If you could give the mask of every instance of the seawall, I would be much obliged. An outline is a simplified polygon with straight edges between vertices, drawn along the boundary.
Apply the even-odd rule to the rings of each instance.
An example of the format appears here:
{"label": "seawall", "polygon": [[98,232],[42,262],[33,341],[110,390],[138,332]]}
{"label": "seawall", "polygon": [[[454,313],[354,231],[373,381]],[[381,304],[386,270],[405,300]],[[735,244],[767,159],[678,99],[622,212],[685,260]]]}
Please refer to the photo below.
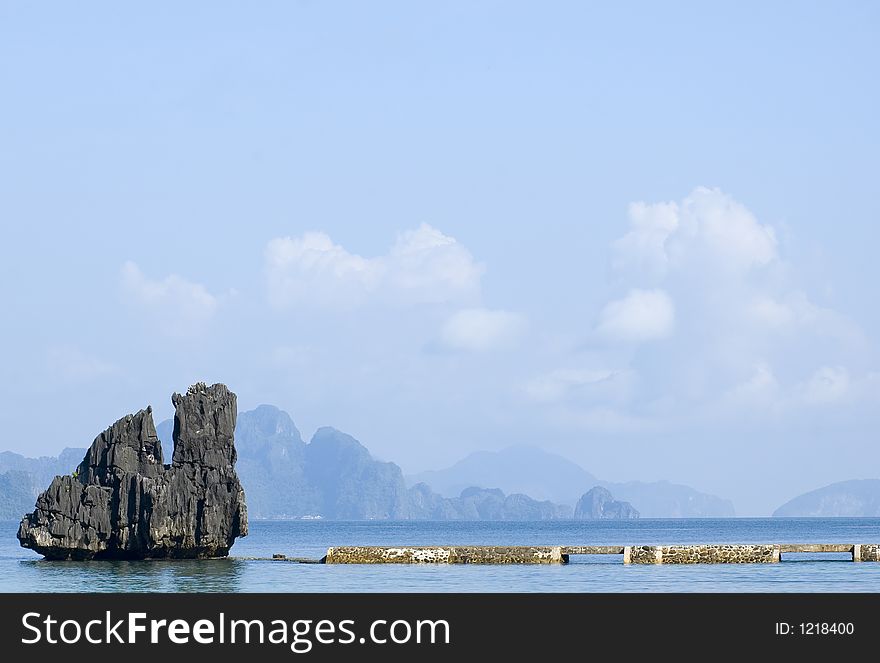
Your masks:
{"label": "seawall", "polygon": [[880,544],[862,544],[832,543],[828,544],[714,544],[680,545],[602,546],[422,546],[408,547],[346,546],[329,548],[322,562],[330,564],[560,564],[568,563],[570,555],[622,554],[624,564],[725,564],[780,563],[784,553],[850,553],[854,562],[880,562]]}
{"label": "seawall", "polygon": [[627,547],[624,551],[624,564],[708,564],[731,563],[775,563],[781,560],[780,546],[763,544],[754,545],[744,544],[721,544],[717,545],[690,545],[644,546]]}
{"label": "seawall", "polygon": [[400,564],[423,563],[472,564],[556,564],[567,563],[569,557],[563,553],[561,547],[515,546],[446,546],[424,547],[372,547],[346,546],[329,548],[324,561],[329,564]]}

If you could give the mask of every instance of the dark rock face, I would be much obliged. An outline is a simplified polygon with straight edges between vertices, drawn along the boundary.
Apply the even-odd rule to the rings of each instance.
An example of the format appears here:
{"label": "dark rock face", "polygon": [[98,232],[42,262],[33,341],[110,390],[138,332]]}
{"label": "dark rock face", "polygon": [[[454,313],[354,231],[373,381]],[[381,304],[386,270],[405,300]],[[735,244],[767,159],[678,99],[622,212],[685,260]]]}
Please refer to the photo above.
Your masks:
{"label": "dark rock face", "polygon": [[583,520],[588,519],[632,519],[639,518],[639,512],[627,502],[616,501],[608,490],[600,486],[596,486],[582,496],[575,507],[574,515],[575,519]]}
{"label": "dark rock face", "polygon": [[247,514],[244,493],[235,471],[236,453],[233,437],[236,420],[236,396],[223,384],[191,386],[185,395],[175,394],[171,397],[175,408],[172,464],[165,465],[162,447],[155,430],[151,407],[120,419],[97,437],[73,475],[58,476],[38,498],[34,512],[23,517],[18,533],[20,544],[52,559],[204,558],[226,556],[236,537],[247,535]]}

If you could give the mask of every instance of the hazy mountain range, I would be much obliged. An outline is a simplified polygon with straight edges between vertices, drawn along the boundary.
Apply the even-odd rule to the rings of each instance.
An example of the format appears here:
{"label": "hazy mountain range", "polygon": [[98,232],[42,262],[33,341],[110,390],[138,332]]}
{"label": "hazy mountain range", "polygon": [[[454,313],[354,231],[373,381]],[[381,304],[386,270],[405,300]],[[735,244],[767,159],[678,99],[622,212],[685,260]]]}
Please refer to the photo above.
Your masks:
{"label": "hazy mountain range", "polygon": [[[273,406],[263,405],[254,410],[240,413],[236,427],[237,471],[245,488],[249,512],[253,518],[292,518],[315,517],[338,520],[393,519],[480,520],[528,520],[572,517],[572,509],[522,494],[506,494],[493,486],[489,489],[471,484],[454,496],[437,495],[428,485],[420,484],[408,487],[400,468],[396,463],[376,461],[365,446],[349,435],[329,427],[320,428],[307,444],[287,413]],[[157,432],[164,445],[171,449],[173,421],[167,420],[157,425]]]}
{"label": "hazy mountain range", "polygon": [[880,517],[880,480],[874,479],[844,481],[831,484],[796,497],[780,507],[773,513],[773,517]]}
{"label": "hazy mountain range", "polygon": [[409,483],[424,482],[446,497],[457,494],[465,487],[475,485],[490,485],[508,492],[525,493],[533,497],[573,506],[588,489],[598,485],[608,489],[616,498],[630,503],[644,517],[733,517],[735,513],[731,502],[712,495],[699,492],[692,488],[663,481],[615,483],[600,480],[575,463],[561,456],[531,447],[510,447],[496,452],[482,451],[473,453],[446,469],[415,474],[408,478]]}
{"label": "hazy mountain range", "polygon": [[[327,519],[480,519],[521,520],[571,518],[681,517],[733,517],[733,505],[724,499],[665,481],[615,483],[602,481],[566,458],[531,447],[512,447],[499,451],[474,453],[446,469],[405,477],[397,464],[375,460],[366,447],[351,436],[330,427],[320,428],[307,443],[287,413],[267,404],[239,414],[236,432],[237,470],[245,489],[252,518],[286,518],[321,517]],[[54,476],[71,472],[83,457],[86,449],[67,448],[57,457],[26,458],[10,452],[0,453],[0,519],[16,519],[33,508],[35,496],[48,485]],[[156,430],[168,450],[172,448],[172,420],[159,423]]]}
{"label": "hazy mountain range", "polygon": [[33,510],[36,496],[49,485],[55,476],[69,473],[81,462],[86,450],[75,448],[65,448],[58,457],[44,456],[37,458],[30,458],[11,452],[0,452],[0,520],[19,520],[24,513]]}

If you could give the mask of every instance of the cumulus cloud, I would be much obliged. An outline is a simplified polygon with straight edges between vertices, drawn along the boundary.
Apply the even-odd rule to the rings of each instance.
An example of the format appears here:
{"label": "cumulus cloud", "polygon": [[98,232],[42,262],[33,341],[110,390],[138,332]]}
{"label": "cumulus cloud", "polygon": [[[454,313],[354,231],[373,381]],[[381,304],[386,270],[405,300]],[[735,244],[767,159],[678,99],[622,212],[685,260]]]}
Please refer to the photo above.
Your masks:
{"label": "cumulus cloud", "polygon": [[743,304],[742,319],[744,324],[752,323],[765,332],[776,332],[782,334],[792,334],[808,331],[818,336],[834,339],[850,346],[858,346],[866,343],[865,335],[856,323],[831,308],[820,306],[811,301],[802,290],[792,290],[781,294],[774,294],[766,292],[756,292]]}
{"label": "cumulus cloud", "polygon": [[480,308],[461,309],[447,319],[441,330],[440,339],[443,346],[449,349],[477,352],[512,348],[518,343],[526,329],[527,325],[525,318],[518,314],[501,310],[491,310]]}
{"label": "cumulus cloud", "polygon": [[309,232],[297,237],[274,238],[268,243],[265,252],[265,267],[270,302],[278,309],[301,304],[333,308],[353,308],[372,301],[396,305],[475,301],[479,299],[480,280],[485,267],[476,262],[468,250],[455,239],[426,224],[415,229],[401,233],[385,255],[369,258],[352,253],[322,232]]}
{"label": "cumulus cloud", "polygon": [[[699,187],[680,202],[634,203],[629,208],[630,230],[613,244],[613,266],[618,279],[639,289],[649,285],[663,288],[677,303],[680,299],[690,303],[682,325],[697,323],[710,333],[750,337],[770,333],[794,334],[806,331],[851,343],[862,342],[863,336],[857,325],[832,309],[815,304],[789,277],[790,268],[781,257],[775,230],[769,225],[760,223],[746,207],[718,189]],[[618,310],[611,302],[612,312]]]}
{"label": "cumulus cloud", "polygon": [[748,209],[718,189],[699,187],[680,203],[668,202],[649,204],[642,202],[632,203],[629,208],[631,230],[615,243],[613,263],[617,270],[633,272],[656,279],[666,276],[670,270],[681,269],[689,263],[708,264],[715,270],[725,269],[740,272],[772,263],[778,256],[776,234],[772,227],[760,223]]}
{"label": "cumulus cloud", "polygon": [[619,270],[632,270],[651,276],[662,276],[666,272],[668,261],[666,245],[667,239],[679,228],[679,206],[673,202],[648,205],[643,202],[636,202],[629,205],[629,216],[632,228],[627,234],[614,243],[614,267]]}
{"label": "cumulus cloud", "polygon": [[[713,416],[738,417],[744,413],[790,417],[798,409],[818,404],[835,405],[863,400],[869,380],[861,367],[873,351],[865,333],[855,322],[826,303],[817,303],[798,280],[798,268],[787,260],[773,227],[758,220],[750,210],[721,190],[699,187],[681,201],[637,202],[628,206],[629,228],[612,246],[613,290],[627,292],[625,296],[611,299],[599,311],[595,337],[605,341],[606,365],[638,376],[637,385],[627,406],[629,416],[659,417],[670,422]],[[532,394],[556,401],[577,390],[564,377],[535,379]],[[650,403],[666,404],[655,413]],[[665,337],[662,346],[647,343]]]}
{"label": "cumulus cloud", "polygon": [[673,331],[675,317],[675,309],[671,298],[665,291],[657,289],[651,290],[632,289],[624,298],[610,302],[602,310],[597,330],[601,335],[614,340],[631,341],[644,341],[666,337]]}
{"label": "cumulus cloud", "polygon": [[123,265],[121,272],[121,283],[124,296],[135,304],[139,310],[147,311],[153,317],[161,321],[160,331],[173,336],[183,336],[198,332],[216,313],[219,302],[217,297],[208,292],[204,285],[190,281],[173,274],[159,280],[150,279],[141,270],[136,263],[129,261]]}

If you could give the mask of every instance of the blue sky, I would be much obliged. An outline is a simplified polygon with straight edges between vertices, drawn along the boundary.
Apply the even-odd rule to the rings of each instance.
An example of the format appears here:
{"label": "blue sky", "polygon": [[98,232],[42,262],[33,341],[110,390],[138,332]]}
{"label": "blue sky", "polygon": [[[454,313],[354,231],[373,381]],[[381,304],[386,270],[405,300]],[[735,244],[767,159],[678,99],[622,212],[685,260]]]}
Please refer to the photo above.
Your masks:
{"label": "blue sky", "polygon": [[408,471],[440,467],[473,450],[529,443],[564,454],[607,480],[668,478],[731,498],[742,515],[763,515],[799,492],[842,479],[875,477],[880,384],[877,246],[880,242],[877,4],[873,3],[419,3],[153,3],[142,5],[0,2],[0,252],[2,448],[37,456],[88,442],[116,417],[152,402],[160,417],[171,415],[170,394],[199,379],[229,383],[245,409],[267,401],[288,410],[307,435],[325,423],[345,430]]}

